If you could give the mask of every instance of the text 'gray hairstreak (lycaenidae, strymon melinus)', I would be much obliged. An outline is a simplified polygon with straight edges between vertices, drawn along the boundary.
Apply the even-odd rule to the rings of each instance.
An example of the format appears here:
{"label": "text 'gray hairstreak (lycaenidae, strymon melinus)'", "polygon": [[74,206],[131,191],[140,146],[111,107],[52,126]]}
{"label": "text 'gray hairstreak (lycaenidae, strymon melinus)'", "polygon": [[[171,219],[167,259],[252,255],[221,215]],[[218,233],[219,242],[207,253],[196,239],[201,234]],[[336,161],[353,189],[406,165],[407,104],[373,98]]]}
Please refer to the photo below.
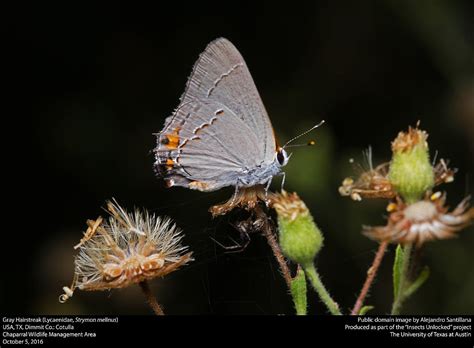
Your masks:
{"label": "text 'gray hairstreak (lycaenidae, strymon melinus)'", "polygon": [[155,171],[164,179],[167,186],[180,186],[203,191],[214,191],[224,187],[233,186],[237,189],[259,185],[269,185],[274,176],[282,173],[282,167],[286,165],[289,157],[284,149],[277,144],[272,125],[244,59],[232,43],[226,39],[219,38],[208,45],[195,64],[177,108],[173,114],[166,119],[164,128],[157,136]]}

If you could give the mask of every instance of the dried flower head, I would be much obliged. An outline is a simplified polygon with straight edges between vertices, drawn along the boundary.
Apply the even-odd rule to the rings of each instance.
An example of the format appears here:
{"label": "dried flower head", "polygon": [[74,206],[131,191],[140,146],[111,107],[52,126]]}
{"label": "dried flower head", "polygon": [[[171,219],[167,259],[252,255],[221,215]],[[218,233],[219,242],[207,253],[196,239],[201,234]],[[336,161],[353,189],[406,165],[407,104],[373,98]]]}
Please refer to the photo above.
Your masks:
{"label": "dried flower head", "polygon": [[237,207],[243,208],[247,210],[252,210],[259,202],[263,202],[268,205],[271,205],[272,199],[274,194],[270,192],[262,185],[255,185],[257,186],[239,188],[235,191],[234,195],[226,202],[222,204],[213,206],[209,210],[214,218],[219,215],[224,215],[228,213],[232,210]]}
{"label": "dried flower head", "polygon": [[310,214],[308,209],[304,202],[300,198],[296,192],[292,193],[289,193],[283,190],[280,194],[275,194],[272,200],[272,206],[277,212],[278,216],[293,221],[299,216],[307,217]]}
{"label": "dried flower head", "polygon": [[452,169],[448,167],[449,161],[445,161],[444,159],[440,159],[440,161],[433,167],[435,180],[435,186],[439,185],[443,183],[450,183],[454,181],[454,176],[457,171],[457,167]]}
{"label": "dried flower head", "polygon": [[469,208],[469,197],[463,200],[452,212],[448,212],[448,207],[445,206],[445,196],[438,192],[423,200],[408,205],[399,200],[398,203],[390,203],[387,208],[390,213],[387,226],[364,227],[364,234],[376,240],[402,244],[415,243],[418,247],[427,241],[438,239],[448,239],[457,236],[456,233],[471,223],[474,217],[474,208]]}
{"label": "dried flower head", "polygon": [[75,272],[73,284],[70,288],[64,286],[65,293],[60,297],[60,301],[64,302],[73,295],[75,288],[88,291],[121,288],[157,277],[162,277],[176,270],[192,260],[190,252],[186,253],[187,247],[181,245],[182,233],[168,218],[162,218],[137,210],[132,214],[127,212],[115,202],[107,202],[107,209],[110,214],[109,218],[105,220],[99,217],[96,221],[91,220],[87,222],[89,227],[80,242],[75,248],[79,248],[79,253],[75,260]]}
{"label": "dried flower head", "polygon": [[[375,198],[392,199],[398,196],[395,183],[399,185],[400,181],[396,174],[393,179],[393,166],[391,162],[387,162],[374,167],[372,163],[372,152],[370,146],[367,151],[364,151],[366,166],[358,165],[358,169],[360,173],[359,177],[355,180],[350,177],[345,178],[339,188],[339,193],[343,196],[347,196],[356,201],[360,201],[364,198]],[[410,128],[408,133],[400,132],[396,140],[392,143],[392,147],[406,152],[410,145],[417,144],[421,142],[426,143],[426,132]],[[428,176],[434,175],[434,186],[454,181],[454,175],[457,170],[448,167],[448,162],[441,158],[438,163],[432,167],[430,163],[428,169]],[[417,163],[409,163],[409,167],[413,172],[413,168],[419,167]],[[403,172],[402,176],[405,180],[407,176]],[[392,168],[392,178],[389,174]],[[413,183],[413,179],[408,181]],[[406,135],[411,133],[411,136]]]}
{"label": "dried flower head", "polygon": [[363,172],[355,181],[349,177],[344,179],[341,186],[339,188],[339,193],[343,196],[350,196],[353,200],[358,201],[362,200],[362,198],[382,198],[389,199],[394,198],[396,194],[390,182],[387,177],[389,165],[389,163],[387,162]]}
{"label": "dried flower head", "polygon": [[428,132],[418,129],[419,121],[415,128],[409,127],[408,132],[400,131],[395,139],[392,143],[392,152],[405,152],[412,151],[415,147],[419,145],[425,148],[428,148],[427,137],[428,139]]}

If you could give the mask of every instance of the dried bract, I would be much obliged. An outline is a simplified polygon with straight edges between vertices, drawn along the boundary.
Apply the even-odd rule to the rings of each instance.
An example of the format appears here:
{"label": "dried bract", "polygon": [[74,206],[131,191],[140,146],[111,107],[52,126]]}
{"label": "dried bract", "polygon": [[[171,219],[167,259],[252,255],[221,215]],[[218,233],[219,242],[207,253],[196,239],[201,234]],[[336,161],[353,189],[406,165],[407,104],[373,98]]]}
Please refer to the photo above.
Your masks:
{"label": "dried bract", "polygon": [[382,198],[389,199],[394,198],[396,194],[387,176],[388,174],[389,162],[380,165],[375,168],[363,172],[355,181],[350,177],[345,179],[339,189],[339,193],[343,196],[350,196],[353,200],[358,201],[362,200],[362,198]]}

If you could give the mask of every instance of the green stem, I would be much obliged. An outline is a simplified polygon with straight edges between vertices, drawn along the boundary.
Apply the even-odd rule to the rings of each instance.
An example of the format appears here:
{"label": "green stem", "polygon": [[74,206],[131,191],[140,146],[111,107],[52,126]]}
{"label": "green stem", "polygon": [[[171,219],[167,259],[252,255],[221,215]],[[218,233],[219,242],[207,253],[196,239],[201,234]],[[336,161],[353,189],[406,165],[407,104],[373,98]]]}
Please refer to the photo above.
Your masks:
{"label": "green stem", "polygon": [[302,268],[298,265],[297,275],[292,279],[291,284],[291,292],[297,316],[298,315],[307,315],[307,297],[306,280],[305,273]]}
{"label": "green stem", "polygon": [[303,265],[304,270],[312,285],[315,290],[318,294],[320,299],[326,306],[332,315],[340,315],[342,314],[337,303],[333,300],[321,281],[321,280],[313,264],[308,265]]}
{"label": "green stem", "polygon": [[407,244],[403,249],[402,271],[400,277],[397,295],[393,302],[391,314],[394,315],[399,315],[401,311],[402,305],[406,298],[405,292],[408,282],[408,275],[410,260],[412,249],[412,244]]}

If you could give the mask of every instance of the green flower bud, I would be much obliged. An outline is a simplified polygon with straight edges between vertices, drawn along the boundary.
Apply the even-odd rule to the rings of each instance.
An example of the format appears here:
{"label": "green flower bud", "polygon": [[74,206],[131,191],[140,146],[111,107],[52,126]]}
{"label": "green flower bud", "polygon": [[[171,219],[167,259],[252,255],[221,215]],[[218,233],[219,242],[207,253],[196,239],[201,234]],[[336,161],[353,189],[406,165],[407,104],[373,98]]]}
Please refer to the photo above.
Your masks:
{"label": "green flower bud", "polygon": [[296,193],[289,194],[284,192],[273,199],[273,207],[276,211],[278,216],[279,236],[279,242],[284,255],[293,262],[300,264],[304,267],[312,264],[323,243],[323,237],[321,232],[315,223],[309,211],[304,203]]}
{"label": "green flower bud", "polygon": [[424,131],[410,127],[407,133],[401,131],[392,143],[393,156],[390,164],[389,179],[396,192],[401,195],[404,200],[410,204],[420,200],[426,192],[432,189],[435,183],[434,176],[434,171],[430,161],[427,140],[428,134]]}

